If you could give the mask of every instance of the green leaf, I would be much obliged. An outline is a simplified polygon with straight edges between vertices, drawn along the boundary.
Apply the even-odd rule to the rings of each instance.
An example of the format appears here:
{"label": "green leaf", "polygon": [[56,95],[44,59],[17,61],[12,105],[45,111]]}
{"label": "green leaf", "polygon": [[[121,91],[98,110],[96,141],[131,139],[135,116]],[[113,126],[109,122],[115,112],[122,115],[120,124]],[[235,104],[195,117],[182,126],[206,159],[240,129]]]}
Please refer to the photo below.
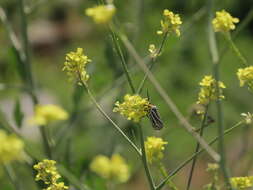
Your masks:
{"label": "green leaf", "polygon": [[19,75],[21,79],[25,82],[27,80],[26,69],[25,71],[25,66],[21,58],[20,52],[14,47],[13,46],[9,49],[8,53],[9,57],[9,61],[11,65],[12,65],[16,68]]}
{"label": "green leaf", "polygon": [[20,128],[22,127],[22,124],[24,116],[23,112],[22,112],[19,99],[17,99],[15,105],[13,112],[14,120],[16,125]]}

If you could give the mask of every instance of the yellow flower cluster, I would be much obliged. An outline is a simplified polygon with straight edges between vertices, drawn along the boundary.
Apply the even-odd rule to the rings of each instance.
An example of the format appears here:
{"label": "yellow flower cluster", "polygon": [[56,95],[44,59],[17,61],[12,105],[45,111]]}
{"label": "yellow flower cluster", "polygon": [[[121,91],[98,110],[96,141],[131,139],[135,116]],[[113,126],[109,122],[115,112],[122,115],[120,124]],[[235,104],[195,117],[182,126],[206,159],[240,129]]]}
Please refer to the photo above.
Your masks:
{"label": "yellow flower cluster", "polygon": [[232,186],[238,190],[244,189],[248,188],[253,187],[253,176],[249,176],[245,177],[234,177],[230,179],[231,183]]}
{"label": "yellow flower cluster", "polygon": [[158,56],[157,51],[157,49],[154,44],[150,44],[149,47],[148,51],[149,51],[151,59],[152,58],[156,58]]}
{"label": "yellow flower cluster", "polygon": [[165,148],[164,145],[168,144],[169,143],[165,141],[164,142],[162,138],[154,137],[148,137],[146,141],[145,142],[145,147],[147,159],[150,164],[154,162],[159,161],[163,158],[164,155],[163,152]]}
{"label": "yellow flower cluster", "polygon": [[105,24],[109,22],[112,18],[114,15],[116,11],[116,9],[113,4],[110,4],[106,5],[102,5],[96,6],[92,8],[89,8],[85,10],[86,15],[92,17],[95,23],[96,22],[98,24]]}
{"label": "yellow flower cluster", "polygon": [[238,69],[237,75],[240,82],[240,86],[244,86],[246,83],[250,89],[253,89],[253,66],[251,66],[247,67]]}
{"label": "yellow flower cluster", "polygon": [[174,33],[178,36],[180,36],[180,26],[182,23],[180,16],[178,14],[174,14],[173,12],[166,9],[165,9],[163,13],[164,18],[165,19],[161,20],[161,30],[157,31],[157,34],[160,35],[168,32],[170,33]]}
{"label": "yellow flower cluster", "polygon": [[207,105],[210,101],[220,99],[224,99],[224,96],[222,94],[222,89],[226,88],[223,82],[218,82],[220,93],[219,92],[219,97],[217,97],[216,84],[216,80],[210,75],[206,75],[199,84],[201,87],[200,91],[198,95],[198,99],[197,104]]}
{"label": "yellow flower cluster", "polygon": [[240,19],[232,17],[229,13],[224,10],[221,11],[217,11],[216,13],[216,17],[215,17],[212,22],[215,32],[227,32],[231,30],[234,30],[235,28],[235,23],[238,23]]}
{"label": "yellow flower cluster", "polygon": [[84,82],[87,82],[89,78],[89,74],[88,76],[86,69],[86,65],[91,61],[85,54],[84,56],[84,52],[82,48],[77,48],[76,52],[71,52],[67,54],[65,60],[64,64],[63,71],[66,71],[67,75],[68,75],[70,80],[77,80],[80,85],[80,80]]}
{"label": "yellow flower cluster", "polygon": [[115,154],[113,155],[112,155],[111,159],[105,156],[101,155],[96,156],[92,162],[91,161],[90,168],[91,170],[100,176],[106,179],[112,180],[116,182],[123,183],[127,181],[129,179],[130,175],[129,168],[125,161],[123,157],[122,158],[119,154]]}
{"label": "yellow flower cluster", "polygon": [[141,118],[147,115],[149,110],[150,104],[147,99],[148,98],[143,98],[138,95],[130,95],[128,94],[124,96],[124,100],[122,103],[116,102],[115,105],[116,106],[113,110],[113,112],[118,112],[129,120],[133,120],[134,122],[138,122],[142,119]]}
{"label": "yellow flower cluster", "polygon": [[54,121],[60,120],[64,120],[68,119],[68,113],[60,107],[56,105],[48,104],[46,105],[36,105],[35,108],[35,115],[30,119],[30,123],[38,125],[46,125]]}
{"label": "yellow flower cluster", "polygon": [[23,141],[21,140],[13,134],[9,135],[3,130],[0,129],[0,164],[3,163],[3,164],[11,162],[11,161],[20,160],[22,156],[24,145]]}
{"label": "yellow flower cluster", "polygon": [[61,182],[57,182],[61,177],[57,170],[56,165],[55,167],[56,161],[52,160],[48,160],[46,159],[41,162],[37,163],[39,164],[34,165],[34,168],[38,173],[35,178],[36,181],[42,180],[44,183],[49,186],[44,190],[64,190],[69,188],[63,184],[65,183]]}

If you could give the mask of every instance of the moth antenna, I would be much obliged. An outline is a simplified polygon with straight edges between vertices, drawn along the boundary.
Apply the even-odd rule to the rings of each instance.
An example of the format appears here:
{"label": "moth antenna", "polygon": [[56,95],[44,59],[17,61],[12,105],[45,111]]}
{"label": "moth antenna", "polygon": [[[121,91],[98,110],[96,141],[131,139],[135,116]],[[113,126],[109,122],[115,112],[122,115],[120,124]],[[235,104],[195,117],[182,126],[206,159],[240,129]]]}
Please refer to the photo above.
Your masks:
{"label": "moth antenna", "polygon": [[147,89],[146,93],[147,95],[148,101],[150,101],[150,98],[148,88]]}

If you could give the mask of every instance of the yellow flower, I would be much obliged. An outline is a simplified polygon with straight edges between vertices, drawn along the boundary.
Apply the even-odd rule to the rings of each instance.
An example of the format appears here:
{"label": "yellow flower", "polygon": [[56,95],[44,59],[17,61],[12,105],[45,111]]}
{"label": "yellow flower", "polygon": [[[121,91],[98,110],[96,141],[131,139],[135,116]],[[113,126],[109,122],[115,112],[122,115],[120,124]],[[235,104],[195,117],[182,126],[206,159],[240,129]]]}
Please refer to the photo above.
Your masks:
{"label": "yellow flower", "polygon": [[129,168],[125,161],[123,157],[122,157],[118,154],[113,154],[111,160],[111,175],[114,180],[118,182],[123,183],[127,181],[129,179],[130,175]]}
{"label": "yellow flower", "polygon": [[231,16],[229,13],[224,10],[220,11],[218,11],[216,12],[216,16],[213,20],[212,22],[215,32],[227,32],[231,30],[234,30],[235,28],[235,23],[238,23],[239,21],[239,19]]}
{"label": "yellow flower", "polygon": [[206,75],[199,84],[201,87],[200,91],[198,95],[198,99],[197,104],[207,105],[210,101],[214,101],[218,99],[223,99],[225,98],[223,94],[222,96],[222,89],[226,88],[225,85],[221,82],[220,81],[218,82],[220,93],[219,92],[219,97],[217,97],[216,84],[216,80],[210,75]]}
{"label": "yellow flower", "polygon": [[33,166],[36,171],[38,172],[35,178],[36,181],[42,180],[44,183],[49,186],[44,190],[64,190],[69,188],[63,184],[65,183],[61,182],[57,182],[61,177],[57,170],[56,166],[56,162],[57,161],[44,159],[43,161]]}
{"label": "yellow flower", "polygon": [[71,52],[67,54],[65,60],[64,64],[63,71],[66,71],[67,75],[68,75],[70,80],[77,80],[79,85],[81,85],[80,80],[84,82],[87,82],[89,78],[89,74],[88,76],[86,69],[86,65],[91,61],[85,54],[84,56],[84,52],[82,48],[77,48],[76,52]]}
{"label": "yellow flower", "polygon": [[150,44],[149,47],[148,51],[150,52],[150,57],[152,58],[156,58],[158,56],[157,51],[157,50],[154,44]]}
{"label": "yellow flower", "polygon": [[252,114],[249,112],[245,113],[241,113],[241,116],[244,117],[244,122],[247,124],[251,124],[253,120],[253,114]]}
{"label": "yellow flower", "polygon": [[111,159],[105,156],[101,155],[96,156],[93,160],[90,165],[90,169],[98,175],[106,179],[112,180],[116,182],[123,183],[127,181],[129,179],[130,175],[129,168],[125,161],[123,157],[122,157],[118,154],[113,154],[111,158]]}
{"label": "yellow flower", "polygon": [[155,137],[148,137],[146,141],[145,142],[145,147],[147,159],[149,163],[154,163],[152,162],[160,161],[163,157],[164,156],[163,152],[165,148],[164,145],[169,144],[161,138]]}
{"label": "yellow flower", "polygon": [[115,105],[116,106],[113,110],[113,112],[118,112],[129,120],[133,120],[134,122],[138,122],[142,119],[141,118],[147,115],[149,110],[150,104],[147,99],[148,98],[142,98],[138,95],[130,95],[128,94],[124,96],[124,100],[122,103],[116,102]]}
{"label": "yellow flower", "polygon": [[173,12],[166,9],[165,9],[163,13],[164,18],[165,19],[161,20],[161,25],[162,29],[158,31],[157,32],[158,36],[159,35],[169,32],[170,33],[174,33],[178,36],[180,36],[180,26],[182,23],[180,16],[178,14],[174,14]]}
{"label": "yellow flower", "polygon": [[238,69],[237,75],[240,82],[240,86],[244,86],[245,84],[248,85],[249,88],[252,89],[253,89],[253,66],[251,66],[247,67]]}
{"label": "yellow flower", "polygon": [[101,155],[97,155],[99,156],[96,156],[93,160],[90,165],[90,169],[97,174],[104,178],[110,178],[110,159],[108,157]]}
{"label": "yellow flower", "polygon": [[217,171],[219,169],[219,165],[215,163],[208,163],[207,171]]}
{"label": "yellow flower", "polygon": [[239,190],[248,188],[253,187],[253,176],[249,176],[245,177],[234,177],[230,179],[231,183],[231,185],[235,188]]}
{"label": "yellow flower", "polygon": [[8,163],[12,161],[18,160],[22,159],[23,150],[24,148],[24,144],[22,140],[17,137],[13,134],[9,135],[3,130],[0,129],[0,164],[3,163],[3,164]]}
{"label": "yellow flower", "polygon": [[60,107],[55,105],[49,104],[45,105],[36,105],[35,110],[35,115],[30,119],[30,123],[36,124],[39,125],[46,125],[53,121],[61,120],[65,120],[68,119],[68,113]]}
{"label": "yellow flower", "polygon": [[46,159],[41,162],[37,163],[39,164],[34,165],[34,169],[37,170],[38,173],[35,178],[36,181],[42,180],[45,184],[52,184],[56,183],[59,178],[61,177],[57,171],[57,169],[55,165],[56,163],[56,161],[52,160],[48,160]]}
{"label": "yellow flower", "polygon": [[116,11],[116,9],[113,4],[110,4],[106,5],[102,5],[96,6],[92,8],[89,8],[85,10],[86,15],[92,17],[95,23],[96,22],[98,24],[105,24],[109,22],[112,18],[114,15]]}

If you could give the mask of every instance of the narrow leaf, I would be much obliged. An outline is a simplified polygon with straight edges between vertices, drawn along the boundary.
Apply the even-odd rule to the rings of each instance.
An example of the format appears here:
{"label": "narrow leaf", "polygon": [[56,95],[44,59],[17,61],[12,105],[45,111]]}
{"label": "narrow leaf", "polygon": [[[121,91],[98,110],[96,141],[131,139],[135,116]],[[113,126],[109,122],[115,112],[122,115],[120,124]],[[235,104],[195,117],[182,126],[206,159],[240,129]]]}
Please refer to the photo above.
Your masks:
{"label": "narrow leaf", "polygon": [[21,128],[22,126],[22,124],[24,116],[23,112],[22,112],[20,103],[19,99],[17,99],[15,105],[13,112],[13,115],[15,123],[17,126],[17,127]]}

